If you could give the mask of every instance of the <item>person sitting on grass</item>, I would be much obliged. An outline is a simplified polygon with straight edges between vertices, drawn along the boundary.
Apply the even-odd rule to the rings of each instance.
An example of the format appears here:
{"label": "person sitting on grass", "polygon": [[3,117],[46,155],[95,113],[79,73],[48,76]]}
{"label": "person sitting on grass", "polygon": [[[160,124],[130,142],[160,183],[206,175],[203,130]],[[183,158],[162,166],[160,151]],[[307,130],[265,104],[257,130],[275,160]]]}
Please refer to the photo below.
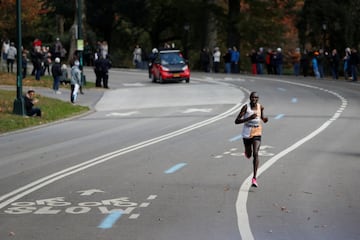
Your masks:
{"label": "person sitting on grass", "polygon": [[35,91],[30,89],[24,97],[24,101],[26,113],[27,116],[36,116],[41,117],[42,113],[41,114],[41,109],[37,107],[34,107],[34,105],[38,103],[38,99],[36,98],[35,97]]}

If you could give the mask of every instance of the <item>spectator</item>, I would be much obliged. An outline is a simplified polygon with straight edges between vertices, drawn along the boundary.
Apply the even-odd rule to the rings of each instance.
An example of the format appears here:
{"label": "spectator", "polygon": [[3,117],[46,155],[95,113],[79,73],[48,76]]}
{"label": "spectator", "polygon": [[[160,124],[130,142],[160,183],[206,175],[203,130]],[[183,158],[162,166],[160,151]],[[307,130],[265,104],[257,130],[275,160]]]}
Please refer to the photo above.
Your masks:
{"label": "spectator", "polygon": [[348,80],[349,78],[350,75],[351,77],[351,73],[350,58],[351,52],[350,48],[346,48],[345,51],[345,55],[343,59],[344,65],[343,63],[344,76],[345,80]]}
{"label": "spectator", "polygon": [[357,50],[354,48],[351,49],[350,62],[349,60],[351,67],[352,82],[353,81],[357,81],[357,76],[359,60],[359,56]]}
{"label": "spectator", "polygon": [[100,48],[101,54],[104,59],[106,59],[106,57],[107,57],[109,53],[108,49],[108,45],[107,41],[103,41],[101,44]]}
{"label": "spectator", "polygon": [[251,66],[251,71],[253,75],[256,75],[257,73],[257,53],[255,49],[252,49],[250,54],[246,54],[248,55],[249,58],[250,56]]}
{"label": "spectator", "polygon": [[60,83],[64,85],[65,85],[71,82],[70,81],[68,78],[68,71],[67,66],[66,64],[62,64],[61,66],[61,70],[62,74],[60,77]]}
{"label": "spectator", "polygon": [[294,52],[290,52],[290,55],[293,66],[293,71],[295,76],[298,76],[300,73],[300,61],[301,59],[300,48],[296,48]]}
{"label": "spectator", "polygon": [[26,50],[24,49],[22,53],[22,76],[24,79],[27,75],[27,67],[28,59],[27,54],[28,56],[28,50]]}
{"label": "spectator", "polygon": [[338,79],[338,78],[339,72],[338,74],[339,68],[339,60],[340,62],[339,57],[337,51],[337,49],[333,49],[330,57],[330,63],[332,75],[333,79]]}
{"label": "spectator", "polygon": [[319,55],[317,56],[318,68],[320,76],[320,78],[324,78],[325,75],[324,72],[325,59],[324,50],[322,49],[319,50]]}
{"label": "spectator", "polygon": [[40,78],[43,72],[42,67],[43,61],[43,57],[44,57],[42,53],[40,48],[35,48],[34,55],[32,56],[33,58],[34,70],[35,78],[36,80],[40,80]]}
{"label": "spectator", "polygon": [[153,48],[151,53],[148,58],[149,58],[148,69],[149,78],[151,79],[152,77],[152,67],[155,60],[158,55],[158,50],[157,48]]}
{"label": "spectator", "polygon": [[319,56],[319,52],[315,51],[314,54],[314,55],[312,59],[312,65],[314,74],[317,79],[320,78],[320,75],[318,67],[318,62],[317,57]]}
{"label": "spectator", "polygon": [[36,116],[41,117],[42,113],[40,109],[41,108],[35,107],[33,106],[38,103],[38,99],[36,98],[35,97],[35,91],[30,89],[24,97],[25,107],[27,117],[28,116]]}
{"label": "spectator", "polygon": [[102,87],[101,82],[102,81],[101,76],[102,78],[101,74],[102,70],[101,66],[101,62],[102,56],[100,55],[101,56],[96,55],[97,57],[95,58],[94,65],[94,72],[96,77],[95,82],[95,87]]}
{"label": "spectator", "polygon": [[229,48],[225,55],[224,54],[223,58],[225,65],[225,73],[231,73],[231,48]]}
{"label": "spectator", "polygon": [[63,47],[61,42],[59,38],[57,37],[55,42],[54,45],[54,58],[61,58],[62,56],[62,51]]}
{"label": "spectator", "polygon": [[60,78],[62,75],[60,60],[60,58],[58,57],[55,58],[55,63],[53,64],[51,68],[51,72],[53,77],[53,89],[56,94],[61,94],[60,90],[59,92]]}
{"label": "spectator", "polygon": [[43,61],[43,71],[42,73],[44,76],[47,71],[48,75],[51,75],[50,70],[51,67],[50,67],[52,63],[52,59],[51,59],[52,57],[49,47],[44,46],[42,52],[43,50],[43,53],[44,57],[42,63]]}
{"label": "spectator", "polygon": [[277,50],[274,56],[275,69],[275,73],[278,75],[282,75],[283,59],[282,50],[281,48],[277,48]]}
{"label": "spectator", "polygon": [[264,49],[261,47],[260,47],[258,52],[257,53],[257,74],[263,74],[263,66],[265,62],[265,58]]}
{"label": "spectator", "polygon": [[17,55],[17,48],[16,50],[14,42],[11,42],[10,46],[7,53],[7,71],[13,73],[13,67],[15,60],[15,59]]}
{"label": "spectator", "polygon": [[300,64],[300,68],[302,69],[302,73],[304,77],[307,77],[308,76],[309,64],[309,58],[307,50],[304,50],[303,54],[301,55]]}
{"label": "spectator", "polygon": [[232,73],[239,73],[239,67],[240,57],[240,53],[235,46],[233,46],[231,54],[231,61]]}
{"label": "spectator", "polygon": [[133,52],[133,64],[134,64],[136,68],[140,69],[142,65],[142,50],[139,45],[136,45],[136,46]]}
{"label": "spectator", "polygon": [[8,51],[10,47],[10,43],[7,39],[2,42],[1,55],[1,65],[2,71],[5,71],[5,65],[7,61],[7,57]]}
{"label": "spectator", "polygon": [[265,59],[265,63],[267,68],[267,72],[268,74],[272,74],[274,73],[273,70],[273,53],[272,49],[268,49]]}
{"label": "spectator", "polygon": [[213,56],[213,60],[214,66],[213,64],[214,72],[217,73],[219,72],[220,63],[221,53],[219,49],[219,47],[215,47],[214,50]]}
{"label": "spectator", "polygon": [[109,71],[108,71],[112,66],[111,62],[108,55],[107,54],[106,58],[101,57],[100,60],[101,70],[100,75],[101,73],[101,78],[103,83],[103,87],[107,89],[109,88],[108,83],[109,75]]}
{"label": "spectator", "polygon": [[81,70],[79,69],[80,63],[77,59],[76,61],[75,59],[74,64],[71,69],[71,90],[70,99],[72,103],[75,103],[77,99],[77,98],[81,83]]}
{"label": "spectator", "polygon": [[210,72],[210,61],[211,55],[210,57],[209,49],[205,48],[203,48],[200,54],[200,59],[201,69],[205,72]]}

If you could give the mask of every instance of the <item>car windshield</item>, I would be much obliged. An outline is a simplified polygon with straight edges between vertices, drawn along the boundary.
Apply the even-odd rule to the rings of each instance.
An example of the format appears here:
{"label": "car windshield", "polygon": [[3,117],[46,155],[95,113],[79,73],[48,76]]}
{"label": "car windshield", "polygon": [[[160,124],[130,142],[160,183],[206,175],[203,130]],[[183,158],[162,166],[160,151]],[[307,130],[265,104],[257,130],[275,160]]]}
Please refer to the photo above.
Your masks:
{"label": "car windshield", "polygon": [[161,64],[164,65],[184,64],[185,62],[183,58],[180,53],[176,52],[172,53],[167,53],[161,54]]}

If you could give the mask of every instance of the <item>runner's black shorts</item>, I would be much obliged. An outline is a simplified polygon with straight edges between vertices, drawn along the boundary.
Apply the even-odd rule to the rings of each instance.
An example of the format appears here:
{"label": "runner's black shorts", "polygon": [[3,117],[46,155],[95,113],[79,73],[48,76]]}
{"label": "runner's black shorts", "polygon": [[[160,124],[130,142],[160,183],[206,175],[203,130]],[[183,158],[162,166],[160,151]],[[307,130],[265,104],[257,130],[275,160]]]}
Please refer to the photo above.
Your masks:
{"label": "runner's black shorts", "polygon": [[246,145],[251,144],[255,141],[260,141],[261,143],[261,136],[255,136],[251,138],[243,138],[243,143]]}

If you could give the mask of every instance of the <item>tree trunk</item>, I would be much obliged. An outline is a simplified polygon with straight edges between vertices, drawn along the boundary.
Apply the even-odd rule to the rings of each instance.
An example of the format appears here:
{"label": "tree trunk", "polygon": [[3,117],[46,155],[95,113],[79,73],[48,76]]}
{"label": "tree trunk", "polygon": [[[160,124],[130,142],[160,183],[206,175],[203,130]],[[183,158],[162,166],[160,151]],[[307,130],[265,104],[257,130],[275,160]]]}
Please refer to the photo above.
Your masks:
{"label": "tree trunk", "polygon": [[57,32],[58,32],[60,37],[63,37],[64,35],[64,28],[65,20],[63,15],[56,15],[57,28]]}
{"label": "tree trunk", "polygon": [[229,0],[228,3],[229,10],[228,17],[229,21],[228,22],[228,47],[235,46],[239,49],[240,41],[240,32],[239,28],[240,14],[240,0]]}
{"label": "tree trunk", "polygon": [[[213,52],[214,47],[216,47],[217,41],[217,22],[213,12],[209,11],[208,13],[207,32],[206,46],[208,46],[211,52],[212,50]],[[214,0],[208,0],[208,4],[213,5],[211,4],[216,4],[216,1]]]}

